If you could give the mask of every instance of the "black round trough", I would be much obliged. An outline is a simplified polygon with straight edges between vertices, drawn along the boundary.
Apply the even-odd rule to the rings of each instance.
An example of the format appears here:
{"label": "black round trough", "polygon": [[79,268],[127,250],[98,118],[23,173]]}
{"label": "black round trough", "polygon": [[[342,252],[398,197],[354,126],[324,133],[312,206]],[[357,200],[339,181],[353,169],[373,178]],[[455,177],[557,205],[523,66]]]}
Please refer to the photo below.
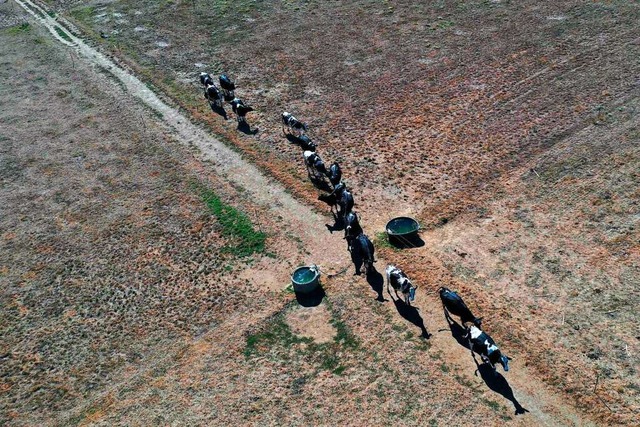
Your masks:
{"label": "black round trough", "polygon": [[394,243],[404,245],[417,239],[420,228],[418,221],[409,217],[397,217],[390,220],[385,227],[390,243]]}
{"label": "black round trough", "polygon": [[294,291],[298,293],[308,294],[316,290],[319,284],[320,273],[316,265],[306,266],[298,267],[293,273],[291,277]]}

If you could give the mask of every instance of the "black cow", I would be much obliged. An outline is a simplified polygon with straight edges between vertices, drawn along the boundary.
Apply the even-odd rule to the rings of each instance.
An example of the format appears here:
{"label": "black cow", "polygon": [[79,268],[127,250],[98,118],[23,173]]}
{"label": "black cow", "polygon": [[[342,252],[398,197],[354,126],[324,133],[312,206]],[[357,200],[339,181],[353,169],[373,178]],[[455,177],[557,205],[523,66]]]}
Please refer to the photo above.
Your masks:
{"label": "black cow", "polygon": [[390,284],[397,296],[398,297],[397,291],[400,290],[403,295],[404,302],[406,305],[410,305],[412,290],[415,296],[415,290],[417,287],[413,285],[411,281],[403,271],[397,267],[393,265],[389,265],[386,269],[387,281],[387,292]]}
{"label": "black cow", "polygon": [[459,295],[455,292],[445,287],[440,287],[439,294],[446,312],[459,316],[463,324],[469,322],[474,324],[475,326],[480,327],[482,319],[475,317]]}
{"label": "black cow", "polygon": [[217,87],[213,84],[208,84],[206,88],[204,95],[211,105],[215,105],[217,107],[222,107],[222,96],[220,92]]}
{"label": "black cow", "polygon": [[[365,274],[371,271],[372,268],[375,261],[374,257],[375,249],[372,242],[365,234],[361,233],[355,238],[352,250],[352,254],[357,258],[361,259],[363,264],[365,268]],[[355,274],[358,276],[361,272],[359,268],[360,267],[356,262],[356,270]]]}
{"label": "black cow", "polygon": [[234,92],[236,87],[234,82],[225,74],[219,75],[219,82],[222,89],[222,93],[224,98],[226,102],[232,102],[235,98]]}
{"label": "black cow", "polygon": [[345,228],[344,233],[344,237],[347,241],[348,246],[348,250],[351,251],[353,242],[355,238],[364,231],[359,223],[358,215],[354,212],[348,212],[344,218]]}
{"label": "black cow", "polygon": [[213,85],[214,83],[213,79],[212,78],[209,74],[205,72],[201,72],[199,77],[201,84],[205,87],[207,87],[209,85]]}
{"label": "black cow", "polygon": [[246,114],[255,110],[250,106],[246,105],[242,100],[238,98],[234,98],[231,103],[232,109],[236,115],[238,123],[246,123]]}
{"label": "black cow", "polygon": [[353,209],[354,203],[353,195],[348,190],[344,189],[338,193],[335,191],[329,194],[322,194],[317,198],[331,206],[332,212],[334,207],[336,208],[336,218],[339,214],[343,219]]}
{"label": "black cow", "polygon": [[327,176],[329,180],[334,188],[341,182],[342,174],[340,166],[337,162],[334,162],[329,168],[327,174]]}
{"label": "black cow", "polygon": [[509,370],[508,361],[511,359],[507,356],[503,355],[491,337],[472,323],[469,322],[464,324],[467,331],[466,337],[469,339],[469,346],[473,356],[474,354],[474,350],[479,353],[483,361],[490,364],[495,371],[496,366],[499,362],[505,371],[505,372]]}
{"label": "black cow", "polygon": [[292,114],[285,111],[281,116],[282,117],[283,131],[286,135],[285,129],[288,129],[289,133],[293,134],[294,133],[299,137],[303,135],[308,128],[307,124],[296,119]]}
{"label": "black cow", "polygon": [[312,141],[311,140],[307,135],[300,135],[302,136],[298,137],[296,142],[303,150],[307,151],[311,151],[315,152],[317,148],[317,144]]}

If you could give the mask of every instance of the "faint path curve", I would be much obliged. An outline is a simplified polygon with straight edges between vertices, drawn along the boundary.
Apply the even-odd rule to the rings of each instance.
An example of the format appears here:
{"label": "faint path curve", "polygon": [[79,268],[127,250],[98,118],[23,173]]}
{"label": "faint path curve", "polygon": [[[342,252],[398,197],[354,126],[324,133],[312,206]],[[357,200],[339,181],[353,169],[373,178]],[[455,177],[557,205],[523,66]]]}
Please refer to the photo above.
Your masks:
{"label": "faint path curve", "polygon": [[[281,217],[305,242],[316,242],[311,249],[314,261],[321,265],[325,262],[335,267],[335,254],[324,249],[336,246],[336,236],[329,235],[324,226],[325,218],[291,196],[280,183],[267,177],[256,167],[242,158],[240,154],[232,150],[204,130],[191,123],[189,119],[164,102],[141,81],[133,75],[71,33],[61,21],[52,17],[43,9],[29,0],[13,0],[23,8],[39,23],[48,29],[55,39],[64,45],[75,49],[86,61],[109,72],[125,86],[128,92],[154,111],[162,115],[164,123],[174,130],[178,140],[185,145],[192,145],[200,151],[202,159],[212,163],[219,174],[246,191],[246,195],[259,205]],[[563,404],[562,399],[541,383],[528,375],[528,370],[523,368],[518,372],[510,372],[510,379],[516,388],[515,393],[525,408],[530,409],[531,425],[555,426],[563,424],[553,414],[552,408],[561,413],[561,417],[575,425],[592,425],[582,418],[571,405]],[[146,371],[167,361],[174,355],[194,346],[206,335],[213,339],[221,326],[233,324],[243,313],[239,313],[225,320],[222,324],[190,343],[181,343],[174,349],[169,349],[150,366]],[[442,340],[436,339],[438,343],[452,358],[461,370],[467,370],[470,356],[448,337]],[[112,389],[108,389],[80,407],[72,409],[66,416],[70,417],[87,408],[90,404],[108,395]],[[428,307],[423,307],[423,313],[441,313],[439,302],[430,298],[423,298]],[[255,315],[255,319],[266,317],[274,307],[268,306]],[[429,319],[430,324],[435,325],[434,314]],[[380,265],[386,265],[384,260],[378,259]]]}

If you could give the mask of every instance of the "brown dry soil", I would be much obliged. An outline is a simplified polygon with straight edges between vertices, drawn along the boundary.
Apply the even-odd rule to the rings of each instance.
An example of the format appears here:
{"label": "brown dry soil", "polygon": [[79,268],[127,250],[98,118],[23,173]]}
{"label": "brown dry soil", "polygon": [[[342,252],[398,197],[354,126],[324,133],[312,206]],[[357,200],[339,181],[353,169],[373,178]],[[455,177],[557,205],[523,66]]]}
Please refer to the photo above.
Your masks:
{"label": "brown dry soil", "polygon": [[[426,227],[422,248],[398,251],[377,240],[380,257],[402,266],[420,285],[416,312],[390,300],[378,302],[367,284],[344,273],[324,281],[328,296],[319,308],[300,308],[289,294],[276,290],[293,264],[309,259],[338,263],[332,254],[345,253],[339,236],[318,235],[316,242],[295,229],[282,233],[288,212],[280,219],[256,205],[171,137],[171,132],[131,98],[36,29],[15,27],[17,10],[3,4],[1,43],[2,245],[0,264],[3,306],[0,393],[2,424],[193,425],[229,424],[426,425],[516,424],[521,425],[631,425],[640,417],[637,331],[639,295],[640,45],[638,2],[524,1],[432,2],[200,1],[47,2],[66,15],[104,51],[113,54],[210,130],[289,188],[300,199],[315,205],[315,192],[306,179],[298,148],[286,142],[279,128],[279,113],[285,109],[308,121],[325,160],[340,160],[369,235],[375,235],[396,214],[415,214]],[[500,346],[514,358],[510,372],[492,379],[451,336],[434,292],[442,284],[460,290]],[[267,254],[238,259],[228,254],[220,230],[193,189],[193,181],[214,189],[225,201],[243,209],[268,236]],[[238,94],[259,108],[249,119],[259,133],[246,136],[207,109],[195,81],[200,70],[230,72],[239,82]],[[420,337],[420,320],[433,335],[429,342]],[[516,400],[531,413],[512,416]],[[38,87],[50,87],[44,105]]]}

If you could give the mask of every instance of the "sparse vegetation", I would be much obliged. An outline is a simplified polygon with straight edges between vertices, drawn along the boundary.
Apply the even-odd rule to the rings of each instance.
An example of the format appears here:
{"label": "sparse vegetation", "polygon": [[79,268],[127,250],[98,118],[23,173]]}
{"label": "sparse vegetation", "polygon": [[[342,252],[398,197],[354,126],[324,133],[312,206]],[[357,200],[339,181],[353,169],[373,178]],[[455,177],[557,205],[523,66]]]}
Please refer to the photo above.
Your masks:
{"label": "sparse vegetation", "polygon": [[222,234],[228,238],[230,243],[223,250],[236,256],[245,257],[257,253],[263,253],[265,246],[266,234],[260,231],[255,230],[248,216],[236,208],[226,204],[211,190],[202,190],[202,196],[203,200],[208,208],[216,218],[222,229]]}

